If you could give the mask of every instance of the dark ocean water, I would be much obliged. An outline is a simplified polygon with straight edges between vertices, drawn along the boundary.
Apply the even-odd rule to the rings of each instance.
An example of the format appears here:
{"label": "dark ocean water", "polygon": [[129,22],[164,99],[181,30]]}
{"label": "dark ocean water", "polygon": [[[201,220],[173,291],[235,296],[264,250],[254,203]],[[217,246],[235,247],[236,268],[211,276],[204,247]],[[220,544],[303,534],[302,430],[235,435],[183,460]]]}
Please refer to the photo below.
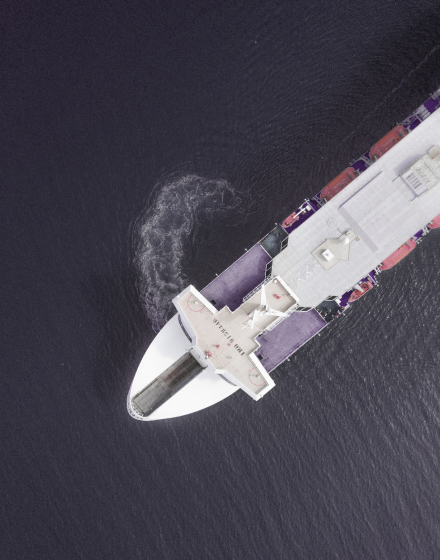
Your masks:
{"label": "dark ocean water", "polygon": [[1,559],[149,559],[424,560],[440,558],[440,233],[431,233],[407,259],[380,278],[380,287],[361,299],[341,322],[333,324],[275,372],[276,388],[257,404],[241,393],[195,415],[154,423],[135,422],[126,412],[126,395],[139,361],[160,326],[171,313],[170,300],[188,281],[201,288],[300,203],[316,192],[440,86],[440,3],[426,0],[317,3],[276,1],[268,3],[212,2],[20,2],[5,0],[0,8],[1,64],[1,328]]}

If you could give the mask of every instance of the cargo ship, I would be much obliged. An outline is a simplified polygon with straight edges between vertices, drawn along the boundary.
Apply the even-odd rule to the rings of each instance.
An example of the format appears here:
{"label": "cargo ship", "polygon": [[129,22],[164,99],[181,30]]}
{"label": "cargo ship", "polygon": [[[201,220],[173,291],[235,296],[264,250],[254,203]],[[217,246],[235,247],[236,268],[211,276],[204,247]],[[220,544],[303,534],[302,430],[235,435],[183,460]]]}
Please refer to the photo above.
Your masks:
{"label": "cargo ship", "polygon": [[380,274],[396,265],[412,251],[430,231],[440,227],[440,110],[440,87],[430,98],[314,196],[303,203],[228,268],[202,290],[190,285],[172,300],[177,312],[157,335],[143,357],[129,390],[127,401],[128,412],[135,419],[149,421],[177,417],[195,412],[217,403],[240,389],[254,400],[259,400],[275,386],[272,376],[275,369],[331,322],[341,317],[355,302],[377,286]]}

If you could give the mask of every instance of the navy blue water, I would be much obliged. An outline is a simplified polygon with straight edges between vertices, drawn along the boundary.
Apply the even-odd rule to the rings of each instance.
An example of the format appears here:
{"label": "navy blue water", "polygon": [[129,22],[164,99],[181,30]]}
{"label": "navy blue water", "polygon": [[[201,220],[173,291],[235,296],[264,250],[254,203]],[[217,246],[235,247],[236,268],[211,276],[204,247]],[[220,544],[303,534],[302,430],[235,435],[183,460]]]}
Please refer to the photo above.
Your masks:
{"label": "navy blue water", "polygon": [[1,418],[2,484],[0,558],[5,559],[373,559],[420,560],[440,558],[440,327],[439,232],[432,232],[410,256],[380,278],[380,286],[359,301],[349,314],[307,345],[275,373],[276,388],[257,404],[241,392],[209,409],[190,416],[154,423],[135,422],[126,411],[126,396],[139,361],[158,329],[172,312],[170,300],[188,281],[201,288],[307,197],[314,194],[440,86],[440,4],[435,0],[419,0],[323,3],[274,1],[269,3],[213,2],[20,2],[4,0],[1,10],[1,241],[2,319]]}

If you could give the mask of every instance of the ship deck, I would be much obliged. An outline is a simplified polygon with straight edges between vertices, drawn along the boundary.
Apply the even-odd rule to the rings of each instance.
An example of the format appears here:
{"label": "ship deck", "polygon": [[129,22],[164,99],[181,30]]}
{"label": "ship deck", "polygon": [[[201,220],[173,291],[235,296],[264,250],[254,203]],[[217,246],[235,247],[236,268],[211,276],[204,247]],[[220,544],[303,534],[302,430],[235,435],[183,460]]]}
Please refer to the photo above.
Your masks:
{"label": "ship deck", "polygon": [[[435,145],[440,143],[440,110],[421,124],[338,194],[289,235],[289,243],[286,249],[274,258],[272,272],[274,276],[279,275],[298,296],[301,306],[315,307],[330,295],[341,296],[418,231],[430,222],[440,211],[440,184],[435,186],[417,198],[399,175]],[[349,260],[339,262],[328,271],[317,262],[312,253],[327,240],[337,239],[351,228],[355,231],[359,239],[351,244]]]}
{"label": "ship deck", "polygon": [[[260,305],[261,289],[248,300],[233,312],[226,306],[216,314],[204,303],[203,298],[197,296],[195,291],[191,291],[185,294],[178,300],[177,305],[180,312],[184,314],[196,336],[197,347],[207,358],[217,371],[225,371],[246,388],[251,394],[257,394],[268,387],[271,382],[270,378],[265,378],[265,367],[261,367],[257,359],[252,360],[250,356],[259,346],[256,337],[280,317],[267,314],[257,320],[254,327],[250,328],[245,326],[250,314]],[[270,308],[284,313],[297,302],[283,287],[275,278],[265,286],[267,302]]]}

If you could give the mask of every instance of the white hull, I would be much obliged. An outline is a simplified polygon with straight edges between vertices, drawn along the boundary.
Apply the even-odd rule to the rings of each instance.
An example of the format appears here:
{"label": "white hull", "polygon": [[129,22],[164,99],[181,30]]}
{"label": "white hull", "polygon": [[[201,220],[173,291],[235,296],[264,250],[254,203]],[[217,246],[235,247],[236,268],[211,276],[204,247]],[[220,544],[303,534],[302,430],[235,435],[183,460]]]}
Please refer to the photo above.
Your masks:
{"label": "white hull", "polygon": [[315,210],[307,207],[313,213],[289,233],[278,226],[200,293],[194,286],[189,286],[172,300],[178,312],[157,335],[142,359],[128,394],[128,411],[138,420],[158,420],[186,415],[206,408],[228,397],[240,388],[257,401],[276,385],[269,373],[329,322],[317,311],[322,303],[335,302],[339,315],[348,303],[341,303],[361,279],[381,272],[375,267],[411,241],[429,232],[428,224],[440,215],[440,111],[435,112],[407,135],[400,134],[402,140],[382,154],[339,192],[328,199],[315,201]]}
{"label": "white hull", "polygon": [[191,381],[176,394],[146,418],[135,413],[131,405],[131,399],[180,357],[189,351],[192,346],[180,327],[177,313],[163,328],[157,335],[147,350],[137,370],[128,394],[127,405],[130,414],[138,420],[150,421],[176,417],[186,415],[203,409],[215,404],[236,392],[238,387],[231,385],[214,373],[210,372],[203,372]]}

